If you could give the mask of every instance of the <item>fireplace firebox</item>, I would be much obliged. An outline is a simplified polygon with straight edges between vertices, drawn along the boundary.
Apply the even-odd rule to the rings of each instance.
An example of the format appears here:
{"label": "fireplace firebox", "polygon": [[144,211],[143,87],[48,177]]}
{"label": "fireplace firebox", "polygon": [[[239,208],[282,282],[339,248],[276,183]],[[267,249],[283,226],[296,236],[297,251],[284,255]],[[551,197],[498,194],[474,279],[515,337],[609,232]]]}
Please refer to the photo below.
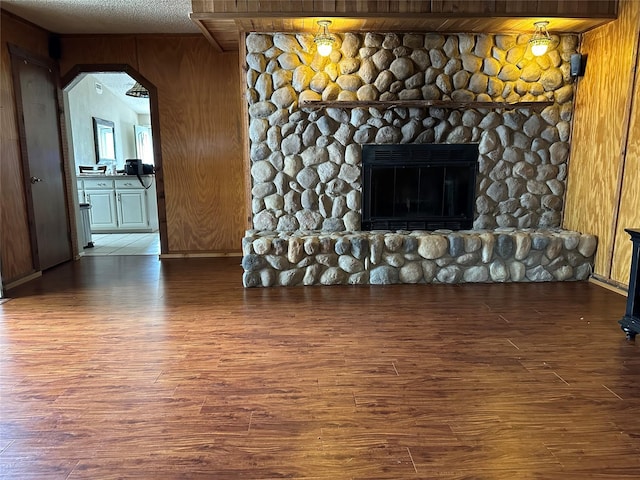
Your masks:
{"label": "fireplace firebox", "polygon": [[471,229],[473,224],[478,154],[478,144],[409,144],[405,145],[363,145],[362,230],[400,230]]}

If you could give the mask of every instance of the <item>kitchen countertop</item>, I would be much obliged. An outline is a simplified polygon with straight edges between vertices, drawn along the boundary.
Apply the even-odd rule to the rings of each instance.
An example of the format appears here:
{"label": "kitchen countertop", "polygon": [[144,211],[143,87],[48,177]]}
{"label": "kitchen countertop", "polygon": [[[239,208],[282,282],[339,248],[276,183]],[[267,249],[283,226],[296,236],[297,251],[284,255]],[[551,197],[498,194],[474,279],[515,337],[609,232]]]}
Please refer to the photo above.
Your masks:
{"label": "kitchen countertop", "polygon": [[[126,177],[137,178],[137,175],[117,174],[113,175],[109,174],[95,173],[82,173],[77,175],[78,178],[106,178],[110,179]],[[141,174],[140,177],[153,177],[155,174]]]}

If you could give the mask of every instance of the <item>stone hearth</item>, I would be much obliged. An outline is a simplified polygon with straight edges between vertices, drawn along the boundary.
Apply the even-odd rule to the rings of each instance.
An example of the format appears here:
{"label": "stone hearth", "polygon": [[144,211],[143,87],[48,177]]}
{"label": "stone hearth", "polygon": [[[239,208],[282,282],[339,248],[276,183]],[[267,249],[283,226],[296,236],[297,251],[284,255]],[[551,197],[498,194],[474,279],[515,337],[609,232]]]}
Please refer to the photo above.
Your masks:
{"label": "stone hearth", "polygon": [[524,282],[586,280],[590,274],[597,242],[594,236],[556,229],[551,230],[500,228],[492,231],[381,232],[323,233],[303,232],[289,233],[248,231],[243,240],[244,287],[268,287],[272,286],[421,283]]}

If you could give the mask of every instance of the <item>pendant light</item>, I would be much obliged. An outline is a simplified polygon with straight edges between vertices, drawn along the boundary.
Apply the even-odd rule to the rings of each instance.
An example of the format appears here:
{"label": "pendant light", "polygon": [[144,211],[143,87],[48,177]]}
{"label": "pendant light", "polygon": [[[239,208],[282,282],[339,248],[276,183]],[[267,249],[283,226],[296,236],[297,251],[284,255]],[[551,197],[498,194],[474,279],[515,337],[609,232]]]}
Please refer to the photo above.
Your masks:
{"label": "pendant light", "polygon": [[546,27],[550,23],[547,21],[534,22],[535,30],[534,34],[529,43],[531,46],[531,50],[534,56],[539,56],[543,55],[547,52],[548,48],[551,43],[551,39]]}
{"label": "pendant light", "polygon": [[335,37],[329,33],[328,28],[332,22],[328,20],[318,20],[319,30],[317,34],[315,35],[314,40],[317,46],[317,51],[321,56],[325,57],[331,54],[332,48],[335,41]]}
{"label": "pendant light", "polygon": [[136,81],[134,85],[125,93],[128,96],[139,98],[149,98],[149,91],[142,85],[138,82]]}

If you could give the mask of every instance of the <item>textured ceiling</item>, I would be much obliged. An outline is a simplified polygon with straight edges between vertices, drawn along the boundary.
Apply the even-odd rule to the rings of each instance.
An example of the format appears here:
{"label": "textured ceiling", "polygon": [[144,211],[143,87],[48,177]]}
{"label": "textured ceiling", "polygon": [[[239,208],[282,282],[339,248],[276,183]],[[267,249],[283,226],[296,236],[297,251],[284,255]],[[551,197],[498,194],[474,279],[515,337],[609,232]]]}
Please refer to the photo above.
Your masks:
{"label": "textured ceiling", "polygon": [[63,34],[81,34],[86,33],[109,34],[142,33],[196,33],[200,31],[190,19],[189,15],[192,11],[191,0],[0,0],[0,6],[4,9],[52,32]]}

